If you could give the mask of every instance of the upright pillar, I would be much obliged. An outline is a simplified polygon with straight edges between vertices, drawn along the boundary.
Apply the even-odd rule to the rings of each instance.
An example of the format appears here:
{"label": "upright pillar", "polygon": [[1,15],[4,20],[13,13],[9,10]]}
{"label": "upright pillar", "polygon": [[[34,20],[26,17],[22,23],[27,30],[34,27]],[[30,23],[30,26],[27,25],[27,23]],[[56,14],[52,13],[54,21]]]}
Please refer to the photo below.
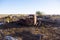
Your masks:
{"label": "upright pillar", "polygon": [[34,18],[34,25],[38,24],[37,23],[37,18],[35,13]]}

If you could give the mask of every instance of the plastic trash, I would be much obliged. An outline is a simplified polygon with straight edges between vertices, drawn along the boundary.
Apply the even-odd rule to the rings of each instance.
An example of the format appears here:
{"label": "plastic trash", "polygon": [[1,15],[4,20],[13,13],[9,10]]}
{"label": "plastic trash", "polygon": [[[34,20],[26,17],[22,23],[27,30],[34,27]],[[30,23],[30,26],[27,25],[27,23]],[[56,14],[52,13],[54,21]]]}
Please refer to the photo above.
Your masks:
{"label": "plastic trash", "polygon": [[5,39],[8,40],[19,40],[11,36],[5,36]]}

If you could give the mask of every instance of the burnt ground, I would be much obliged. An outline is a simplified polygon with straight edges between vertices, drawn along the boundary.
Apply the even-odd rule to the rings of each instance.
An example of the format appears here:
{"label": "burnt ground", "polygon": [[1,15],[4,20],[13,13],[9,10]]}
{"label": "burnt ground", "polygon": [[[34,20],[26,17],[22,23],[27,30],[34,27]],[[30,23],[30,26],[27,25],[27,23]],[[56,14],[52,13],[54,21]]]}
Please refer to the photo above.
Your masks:
{"label": "burnt ground", "polygon": [[[0,29],[0,33],[1,31],[0,35],[0,39],[5,36],[7,35],[11,35],[11,37],[14,33],[15,35],[15,32],[21,32],[25,30],[25,31],[29,31],[33,34],[40,34],[44,36],[40,39],[43,40],[60,40],[60,28],[58,27],[47,27],[49,28],[42,27],[38,28],[32,27],[22,27],[20,28],[12,28],[4,29]],[[16,37],[20,40],[21,40],[21,37],[17,36],[14,37]],[[1,34],[2,32],[2,36]]]}

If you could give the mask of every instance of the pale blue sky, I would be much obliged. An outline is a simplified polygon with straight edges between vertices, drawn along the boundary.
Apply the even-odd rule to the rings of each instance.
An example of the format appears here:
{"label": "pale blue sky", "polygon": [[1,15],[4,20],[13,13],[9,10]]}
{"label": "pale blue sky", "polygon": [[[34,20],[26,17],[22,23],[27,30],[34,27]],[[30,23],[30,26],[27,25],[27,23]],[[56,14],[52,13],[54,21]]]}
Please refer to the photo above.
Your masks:
{"label": "pale blue sky", "polygon": [[27,14],[35,14],[36,11],[40,11],[44,13],[45,14],[51,14],[49,15],[56,14],[60,14],[60,0],[0,0],[0,14],[5,14],[6,13],[13,14],[11,13],[17,14],[15,13],[19,14],[17,13],[24,14],[25,12],[25,14],[29,13]]}

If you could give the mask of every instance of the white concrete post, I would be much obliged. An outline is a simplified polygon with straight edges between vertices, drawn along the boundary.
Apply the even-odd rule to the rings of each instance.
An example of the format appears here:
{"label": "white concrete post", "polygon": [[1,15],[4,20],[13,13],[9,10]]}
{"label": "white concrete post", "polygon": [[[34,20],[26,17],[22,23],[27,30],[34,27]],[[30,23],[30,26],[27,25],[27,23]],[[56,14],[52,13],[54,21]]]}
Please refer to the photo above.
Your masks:
{"label": "white concrete post", "polygon": [[34,18],[34,25],[38,24],[37,23],[37,18],[35,13]]}

